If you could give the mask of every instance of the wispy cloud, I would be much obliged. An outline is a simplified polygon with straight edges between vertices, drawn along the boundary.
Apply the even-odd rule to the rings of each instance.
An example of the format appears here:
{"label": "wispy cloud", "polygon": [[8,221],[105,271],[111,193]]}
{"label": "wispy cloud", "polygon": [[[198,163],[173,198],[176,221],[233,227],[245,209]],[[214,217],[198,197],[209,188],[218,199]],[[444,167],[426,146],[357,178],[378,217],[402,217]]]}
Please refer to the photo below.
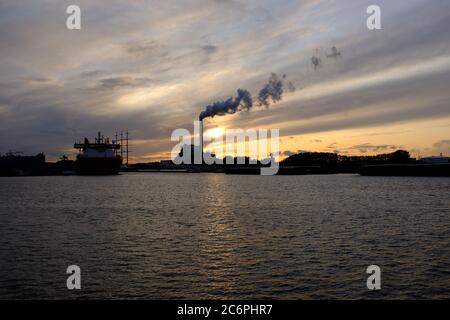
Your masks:
{"label": "wispy cloud", "polygon": [[[91,135],[100,128],[108,133],[125,128],[132,128],[133,137],[143,142],[136,146],[135,156],[147,159],[164,154],[171,149],[170,133],[174,128],[184,127],[189,128],[203,106],[225,99],[241,87],[257,92],[271,72],[286,73],[298,89],[295,93],[288,93],[280,104],[268,110],[256,110],[212,121],[233,127],[279,127],[283,136],[313,135],[308,141],[320,136],[324,147],[337,140],[341,151],[374,152],[406,143],[397,139],[413,140],[419,122],[450,118],[450,93],[447,88],[450,76],[450,2],[442,0],[397,2],[380,0],[383,11],[383,31],[369,33],[362,18],[370,1],[325,2],[317,0],[299,1],[285,0],[215,1],[201,0],[171,1],[107,1],[83,0],[79,2],[83,12],[83,27],[81,31],[70,31],[65,28],[65,2],[53,0],[43,2],[23,1],[0,2],[0,113],[2,120],[0,131],[0,148],[42,151],[55,155],[84,135]],[[352,134],[352,130],[381,127],[387,128],[369,135]],[[389,133],[398,122],[408,128],[394,138]],[[314,70],[310,60],[317,51],[322,67]],[[436,130],[444,142],[450,135],[449,128]],[[332,140],[322,139],[323,134],[335,134]],[[424,148],[409,141],[410,147]],[[291,151],[302,146],[291,146]],[[446,148],[444,143],[436,148]],[[345,136],[338,133],[345,130]]]}
{"label": "wispy cloud", "polygon": [[112,90],[120,88],[138,88],[145,87],[150,85],[154,82],[152,79],[144,77],[137,77],[121,76],[119,77],[114,77],[101,79],[97,82],[99,82],[98,87],[104,89]]}

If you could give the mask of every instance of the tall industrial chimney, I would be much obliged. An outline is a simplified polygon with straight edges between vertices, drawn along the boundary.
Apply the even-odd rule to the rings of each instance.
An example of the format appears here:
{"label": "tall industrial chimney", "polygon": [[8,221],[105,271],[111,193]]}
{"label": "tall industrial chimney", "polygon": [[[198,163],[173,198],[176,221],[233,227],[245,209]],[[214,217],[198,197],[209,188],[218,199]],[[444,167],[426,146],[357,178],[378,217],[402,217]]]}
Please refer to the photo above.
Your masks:
{"label": "tall industrial chimney", "polygon": [[201,154],[201,161],[203,165],[203,120],[199,120],[199,147]]}

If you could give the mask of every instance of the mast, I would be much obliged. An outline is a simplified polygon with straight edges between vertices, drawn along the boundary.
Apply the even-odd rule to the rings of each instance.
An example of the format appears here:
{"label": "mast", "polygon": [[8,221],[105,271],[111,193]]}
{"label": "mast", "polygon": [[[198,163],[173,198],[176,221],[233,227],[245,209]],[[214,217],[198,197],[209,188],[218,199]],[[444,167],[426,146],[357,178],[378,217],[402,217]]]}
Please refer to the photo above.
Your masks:
{"label": "mast", "polygon": [[120,136],[120,151],[121,157],[123,160],[123,131],[121,131]]}
{"label": "mast", "polygon": [[128,166],[129,150],[129,134],[127,129],[126,134],[126,166]]}
{"label": "mast", "polygon": [[[118,142],[118,135],[116,131],[115,134],[115,138],[114,143],[117,144]],[[115,152],[115,155],[117,155],[117,150],[113,151]]]}
{"label": "mast", "polygon": [[201,158],[201,162],[203,165],[203,148],[204,150],[203,141],[203,137],[204,125],[203,120],[204,119],[200,120],[199,141],[199,146]]}

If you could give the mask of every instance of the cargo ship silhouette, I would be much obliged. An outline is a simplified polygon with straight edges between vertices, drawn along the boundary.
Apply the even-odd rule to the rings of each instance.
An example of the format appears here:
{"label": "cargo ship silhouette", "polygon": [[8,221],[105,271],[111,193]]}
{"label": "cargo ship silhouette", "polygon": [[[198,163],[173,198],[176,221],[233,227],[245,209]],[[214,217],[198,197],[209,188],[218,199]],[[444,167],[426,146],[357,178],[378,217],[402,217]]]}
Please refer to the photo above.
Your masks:
{"label": "cargo ship silhouette", "polygon": [[89,142],[88,138],[84,138],[84,142],[79,142],[74,144],[74,148],[79,150],[79,153],[76,158],[75,165],[75,172],[79,175],[113,175],[118,174],[123,160],[121,155],[122,153],[121,144],[117,143],[117,139],[110,142],[110,138],[105,138],[99,131],[94,143]]}

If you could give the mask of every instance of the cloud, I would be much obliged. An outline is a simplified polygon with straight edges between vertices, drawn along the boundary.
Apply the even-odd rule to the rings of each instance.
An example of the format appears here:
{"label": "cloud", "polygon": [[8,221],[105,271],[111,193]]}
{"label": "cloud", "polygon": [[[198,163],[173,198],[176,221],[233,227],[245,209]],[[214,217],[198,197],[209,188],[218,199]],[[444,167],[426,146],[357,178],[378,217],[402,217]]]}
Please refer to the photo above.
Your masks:
{"label": "cloud", "polygon": [[338,50],[336,46],[333,46],[330,50],[330,52],[328,53],[326,53],[326,57],[329,58],[337,58],[341,56],[341,52]]}
{"label": "cloud", "polygon": [[105,78],[98,81],[98,87],[102,89],[106,89],[111,90],[121,88],[138,88],[147,86],[153,84],[154,80],[149,78],[143,77],[136,77],[138,78],[133,77],[121,76],[122,77]]}
{"label": "cloud", "polygon": [[37,77],[35,78],[31,78],[25,79],[31,83],[50,83],[54,81],[53,79],[49,78],[39,77],[41,78]]}
{"label": "cloud", "polygon": [[317,56],[315,55],[311,57],[311,62],[315,69],[321,66],[321,59]]}
{"label": "cloud", "polygon": [[103,72],[100,70],[88,70],[90,71],[85,71],[81,73],[81,77],[84,78],[93,78],[98,76]]}
{"label": "cloud", "polygon": [[[262,114],[256,114],[250,119],[245,119],[248,126],[261,126],[273,124],[283,128],[284,135],[288,135],[323,132],[353,128],[362,128],[404,122],[421,119],[436,119],[450,116],[450,109],[448,105],[450,94],[445,88],[450,79],[450,68],[442,69],[440,64],[437,73],[414,74],[409,77],[400,77],[393,82],[380,81],[367,86],[351,86],[337,90],[335,86],[342,87],[342,81],[336,80],[334,84],[328,83],[316,88],[306,87],[295,95],[288,97],[277,110],[267,110]],[[359,84],[357,76],[348,83]],[[437,66],[432,63],[425,62],[430,66]],[[386,70],[387,75],[393,71]],[[416,67],[421,69],[426,67]],[[334,89],[334,93],[329,93]]]}
{"label": "cloud", "polygon": [[[383,19],[384,30],[377,32],[367,32],[360,18],[366,7],[364,2],[350,1],[337,4],[315,0],[305,1],[225,1],[187,0],[174,7],[172,2],[111,0],[108,4],[93,0],[82,1],[84,32],[70,32],[65,27],[65,4],[54,0],[39,3],[29,0],[1,3],[0,18],[0,101],[2,120],[0,144],[3,148],[20,148],[54,153],[86,135],[90,136],[101,128],[106,134],[125,128],[133,128],[133,137],[145,141],[134,154],[138,157],[164,153],[171,149],[170,134],[173,128],[190,127],[202,107],[213,101],[221,101],[241,86],[257,94],[266,75],[275,70],[286,74],[301,89],[272,108],[213,120],[242,128],[255,127],[280,128],[283,136],[296,136],[307,133],[332,133],[338,139],[348,139],[339,135],[339,130],[346,130],[345,136],[352,136],[351,129],[401,124],[409,128],[400,137],[410,137],[418,133],[410,126],[418,121],[450,117],[448,84],[450,80],[450,1],[382,2],[387,14]],[[386,137],[394,145],[400,144],[387,131],[370,139],[372,148],[353,140],[350,144],[371,151]],[[311,66],[312,52],[324,66],[315,72]],[[450,131],[442,129],[442,142],[450,136]],[[139,108],[133,106],[133,102],[139,101]]]}
{"label": "cloud", "polygon": [[433,144],[433,148],[437,149],[438,150],[446,150],[448,152],[450,149],[450,139],[446,140],[442,140],[437,142]]}
{"label": "cloud", "polygon": [[288,157],[293,155],[296,154],[296,153],[292,151],[287,150],[283,152],[283,155]]}
{"label": "cloud", "polygon": [[337,147],[338,143],[336,142],[332,143],[327,146],[327,149],[335,149]]}
{"label": "cloud", "polygon": [[205,53],[210,54],[216,53],[219,49],[219,47],[218,46],[210,45],[205,45],[201,47],[201,48]]}
{"label": "cloud", "polygon": [[437,141],[430,146],[421,148],[419,147],[412,148],[409,150],[412,156],[419,158],[430,156],[439,156],[441,153],[443,156],[447,156],[450,157],[450,139],[445,139]]}
{"label": "cloud", "polygon": [[389,150],[389,151],[401,149],[401,146],[391,145],[386,145],[388,144],[382,145],[373,145],[370,143],[363,143],[365,144],[361,144],[350,147],[349,150],[356,150],[360,152],[360,153],[375,152],[379,152]]}
{"label": "cloud", "polygon": [[151,41],[143,41],[145,42],[134,41],[123,43],[122,46],[124,50],[127,54],[132,55],[136,57],[150,57],[155,54],[159,53],[160,49],[161,49],[160,45],[157,41],[153,40]]}
{"label": "cloud", "polygon": [[442,140],[435,143],[431,146],[431,148],[426,149],[425,152],[430,155],[438,155],[442,154],[448,156],[450,156],[450,139],[446,139],[448,140]]}

